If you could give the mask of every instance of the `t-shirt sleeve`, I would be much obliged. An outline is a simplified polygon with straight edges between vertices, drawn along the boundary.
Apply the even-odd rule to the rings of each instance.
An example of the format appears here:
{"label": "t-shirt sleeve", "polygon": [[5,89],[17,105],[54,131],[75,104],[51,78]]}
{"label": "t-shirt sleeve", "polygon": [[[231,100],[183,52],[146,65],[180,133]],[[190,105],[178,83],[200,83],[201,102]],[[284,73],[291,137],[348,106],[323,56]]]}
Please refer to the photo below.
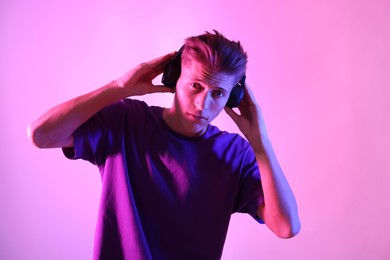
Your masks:
{"label": "t-shirt sleeve", "polygon": [[70,159],[83,159],[99,166],[104,164],[106,158],[109,153],[113,153],[117,147],[118,139],[120,136],[119,130],[123,120],[123,106],[122,102],[118,102],[103,109],[93,116],[83,124],[73,133],[74,147],[67,147],[62,149],[65,156]]}
{"label": "t-shirt sleeve", "polygon": [[262,224],[264,223],[257,214],[257,211],[260,205],[264,204],[264,199],[262,187],[261,182],[260,173],[255,157],[251,149],[249,148],[244,159],[242,170],[243,176],[240,181],[240,185],[238,193],[236,197],[234,208],[234,212],[247,213],[253,217],[256,221]]}

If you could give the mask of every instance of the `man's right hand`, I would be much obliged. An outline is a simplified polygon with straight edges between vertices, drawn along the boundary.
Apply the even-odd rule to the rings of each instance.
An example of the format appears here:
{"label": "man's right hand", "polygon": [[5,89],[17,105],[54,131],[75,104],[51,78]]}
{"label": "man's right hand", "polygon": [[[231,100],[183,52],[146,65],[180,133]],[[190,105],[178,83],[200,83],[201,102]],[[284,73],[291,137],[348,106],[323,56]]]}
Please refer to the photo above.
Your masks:
{"label": "man's right hand", "polygon": [[163,72],[166,65],[172,58],[176,54],[173,52],[147,62],[142,63],[133,69],[126,73],[121,77],[115,81],[118,88],[123,88],[126,97],[131,96],[138,96],[158,92],[173,92],[173,89],[166,87],[162,85],[153,85],[152,80]]}

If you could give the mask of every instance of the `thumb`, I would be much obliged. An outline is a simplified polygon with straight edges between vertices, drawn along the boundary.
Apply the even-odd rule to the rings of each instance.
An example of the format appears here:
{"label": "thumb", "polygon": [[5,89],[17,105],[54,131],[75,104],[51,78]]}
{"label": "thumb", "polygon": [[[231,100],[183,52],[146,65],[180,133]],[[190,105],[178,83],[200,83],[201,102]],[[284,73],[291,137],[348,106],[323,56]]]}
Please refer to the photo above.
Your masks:
{"label": "thumb", "polygon": [[225,107],[224,109],[227,114],[231,117],[236,124],[238,124],[239,119],[240,117],[240,115],[239,115],[232,109],[228,107]]}
{"label": "thumb", "polygon": [[153,88],[153,92],[169,93],[174,93],[175,91],[175,89],[173,88],[162,85],[154,85]]}

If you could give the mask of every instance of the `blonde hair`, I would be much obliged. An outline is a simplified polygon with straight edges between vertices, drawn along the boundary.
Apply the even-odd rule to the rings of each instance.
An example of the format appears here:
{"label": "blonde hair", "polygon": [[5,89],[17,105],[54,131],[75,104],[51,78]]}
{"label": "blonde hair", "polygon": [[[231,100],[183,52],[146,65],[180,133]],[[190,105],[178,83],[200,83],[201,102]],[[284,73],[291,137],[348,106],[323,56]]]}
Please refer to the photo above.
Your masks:
{"label": "blonde hair", "polygon": [[222,34],[215,30],[213,30],[214,33],[206,32],[201,35],[189,37],[186,39],[182,55],[182,62],[184,63],[190,60],[195,60],[203,65],[210,74],[223,73],[236,76],[237,82],[246,74],[247,62],[248,58],[239,41],[232,41],[224,37]]}

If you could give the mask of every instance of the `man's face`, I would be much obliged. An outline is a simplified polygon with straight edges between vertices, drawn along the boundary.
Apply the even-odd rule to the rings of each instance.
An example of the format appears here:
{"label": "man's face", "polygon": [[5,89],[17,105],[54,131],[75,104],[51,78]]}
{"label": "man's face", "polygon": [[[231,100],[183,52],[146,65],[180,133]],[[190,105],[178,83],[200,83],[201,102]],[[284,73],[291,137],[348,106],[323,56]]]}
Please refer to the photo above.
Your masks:
{"label": "man's face", "polygon": [[222,110],[225,106],[229,97],[231,91],[236,82],[234,82],[234,76],[223,73],[219,73],[210,75],[204,68],[202,64],[193,60],[182,64],[181,75],[176,86],[176,92],[174,105],[176,110],[178,132],[183,133],[188,136],[198,136],[202,134],[206,131],[209,124]]}

